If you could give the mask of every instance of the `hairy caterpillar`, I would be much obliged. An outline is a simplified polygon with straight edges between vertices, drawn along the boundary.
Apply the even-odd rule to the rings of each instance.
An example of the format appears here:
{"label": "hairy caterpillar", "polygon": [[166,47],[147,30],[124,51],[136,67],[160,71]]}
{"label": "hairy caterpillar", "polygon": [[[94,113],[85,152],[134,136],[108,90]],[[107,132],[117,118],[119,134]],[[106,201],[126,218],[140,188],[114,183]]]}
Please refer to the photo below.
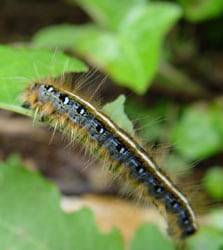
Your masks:
{"label": "hairy caterpillar", "polygon": [[82,96],[77,89],[72,89],[63,77],[54,79],[47,79],[30,84],[25,91],[23,97],[25,105],[29,107],[48,119],[54,127],[58,126],[70,134],[72,138],[77,136],[83,141],[90,151],[96,151],[100,159],[108,161],[107,165],[112,168],[117,175],[121,175],[122,178],[131,182],[135,188],[135,192],[140,191],[145,200],[151,200],[160,210],[164,210],[169,226],[169,234],[181,239],[194,234],[197,230],[197,223],[195,214],[189,202],[183,193],[173,184],[171,180],[157,164],[155,161],[139,143],[122,129],[106,115],[94,104]]}

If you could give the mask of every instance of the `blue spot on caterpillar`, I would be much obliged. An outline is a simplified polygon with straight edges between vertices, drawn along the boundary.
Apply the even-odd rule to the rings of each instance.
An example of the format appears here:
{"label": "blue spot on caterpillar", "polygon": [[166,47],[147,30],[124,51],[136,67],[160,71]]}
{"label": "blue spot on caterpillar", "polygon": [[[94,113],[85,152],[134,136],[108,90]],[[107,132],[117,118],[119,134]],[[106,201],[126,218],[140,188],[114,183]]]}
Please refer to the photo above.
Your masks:
{"label": "blue spot on caterpillar", "polygon": [[[174,185],[170,179],[162,170],[148,153],[130,136],[107,116],[84,98],[74,92],[68,90],[55,80],[47,80],[30,84],[24,93],[24,101],[31,108],[37,111],[43,116],[49,117],[54,125],[58,124],[63,127],[69,127],[73,133],[81,134],[82,138],[87,138],[89,147],[96,147],[102,151],[101,157],[106,156],[113,163],[126,173],[127,178],[135,184],[140,186],[144,195],[148,197],[156,206],[164,208],[169,225],[169,233],[178,238],[185,238],[193,234],[197,231],[197,222],[195,214],[189,202],[183,193]],[[58,117],[64,118],[58,121]]]}

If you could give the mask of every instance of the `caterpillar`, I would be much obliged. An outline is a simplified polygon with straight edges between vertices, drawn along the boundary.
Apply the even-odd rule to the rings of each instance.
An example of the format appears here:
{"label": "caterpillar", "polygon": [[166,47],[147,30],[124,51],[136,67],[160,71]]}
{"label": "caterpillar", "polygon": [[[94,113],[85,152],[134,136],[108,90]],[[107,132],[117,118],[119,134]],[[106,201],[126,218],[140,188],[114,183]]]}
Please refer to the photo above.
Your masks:
{"label": "caterpillar", "polygon": [[[72,84],[66,82],[64,76],[52,79],[46,79],[32,83],[24,91],[23,98],[25,106],[34,110],[42,117],[47,118],[54,127],[60,126],[65,132],[70,134],[71,138],[78,136],[82,140],[89,151],[97,152],[99,159],[108,161],[114,172],[124,180],[132,183],[137,196],[137,190],[141,190],[141,195],[147,200],[151,200],[160,210],[165,212],[168,224],[168,231],[170,235],[179,239],[184,239],[197,231],[198,227],[196,216],[194,211],[190,203],[186,197],[160,167],[152,157],[138,141],[121,128],[105,114],[104,114],[96,104],[89,100],[76,88],[73,89]],[[77,82],[82,78],[76,77]]]}

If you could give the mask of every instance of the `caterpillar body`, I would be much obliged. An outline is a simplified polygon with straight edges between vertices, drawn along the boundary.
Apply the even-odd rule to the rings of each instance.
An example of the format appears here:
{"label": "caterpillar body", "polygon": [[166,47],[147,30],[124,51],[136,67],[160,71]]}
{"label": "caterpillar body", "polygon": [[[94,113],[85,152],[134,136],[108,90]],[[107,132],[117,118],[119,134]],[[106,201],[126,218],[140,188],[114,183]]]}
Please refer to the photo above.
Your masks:
{"label": "caterpillar body", "polygon": [[81,95],[78,91],[73,90],[60,79],[48,79],[30,84],[26,89],[23,96],[24,102],[28,107],[39,112],[41,116],[47,117],[51,122],[53,126],[59,125],[73,136],[79,135],[86,143],[86,147],[93,151],[97,150],[101,159],[108,159],[118,175],[121,174],[123,179],[129,181],[135,185],[136,193],[139,188],[142,195],[150,200],[159,208],[164,211],[169,225],[169,233],[175,237],[182,239],[194,234],[197,230],[197,222],[195,214],[190,203],[186,197],[157,164],[155,161],[139,143],[122,129],[98,108]]}

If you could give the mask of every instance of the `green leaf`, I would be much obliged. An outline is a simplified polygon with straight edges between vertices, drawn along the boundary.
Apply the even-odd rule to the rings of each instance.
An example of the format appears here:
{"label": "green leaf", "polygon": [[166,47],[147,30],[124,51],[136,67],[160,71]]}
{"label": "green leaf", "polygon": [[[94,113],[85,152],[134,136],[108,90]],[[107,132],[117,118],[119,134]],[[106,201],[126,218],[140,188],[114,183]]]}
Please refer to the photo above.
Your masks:
{"label": "green leaf", "polygon": [[142,225],[137,231],[130,245],[130,250],[146,250],[150,249],[155,250],[161,250],[165,249],[166,250],[174,250],[175,248],[173,244],[161,233],[155,225],[149,224],[144,224],[146,225]]}
{"label": "green leaf", "polygon": [[109,116],[112,120],[116,122],[116,124],[120,126],[120,127],[131,135],[134,136],[134,130],[132,122],[129,119],[126,114],[124,110],[124,105],[126,98],[124,95],[120,95],[117,99],[110,103],[108,103],[103,107],[102,111]]}
{"label": "green leaf", "polygon": [[175,5],[167,4],[151,3],[148,5],[137,7],[131,10],[128,15],[124,16],[117,32],[103,31],[98,28],[98,33],[90,34],[87,40],[85,35],[77,44],[76,50],[90,61],[93,61],[102,68],[118,83],[131,89],[139,94],[143,94],[148,88],[156,72],[159,62],[163,38],[166,33],[173,24],[180,16],[180,9]]}
{"label": "green leaf", "polygon": [[0,249],[4,250],[8,249],[23,250],[62,250],[72,250],[112,249],[123,249],[123,245],[122,240],[118,231],[114,230],[107,234],[100,233],[97,227],[92,214],[89,209],[83,209],[77,212],[67,214],[61,210],[59,203],[60,197],[59,193],[55,186],[43,179],[39,174],[25,170],[17,160],[14,159],[0,164],[0,222]]}
{"label": "green leaf", "polygon": [[0,76],[0,108],[10,109],[17,112],[26,113],[27,111],[21,108],[21,100],[20,95],[28,83],[37,79],[41,79],[47,77],[52,77],[57,76],[65,72],[75,71],[78,72],[82,71],[86,71],[86,66],[81,62],[75,59],[70,58],[67,56],[57,51],[53,52],[46,50],[41,49],[19,48],[14,48],[7,46],[0,45],[0,69],[1,67]]}
{"label": "green leaf", "polygon": [[[136,0],[128,1],[101,1],[97,0],[91,1],[86,0],[80,3],[86,11],[100,19],[100,25],[103,19],[107,30],[97,26],[87,24],[83,25],[78,28],[65,25],[61,26],[53,26],[52,29],[42,30],[34,36],[34,43],[43,46],[61,46],[66,47],[69,45],[78,53],[85,57],[90,62],[94,62],[97,66],[101,68],[115,81],[119,84],[127,87],[139,94],[143,94],[149,87],[158,67],[161,52],[162,44],[165,35],[170,28],[179,18],[181,14],[181,9],[176,5],[168,3],[151,3],[147,4],[143,1],[136,4]],[[118,8],[119,4],[123,6]],[[111,12],[114,9],[118,11]]]}
{"label": "green leaf", "polygon": [[223,1],[221,0],[178,0],[179,3],[181,3],[185,10],[185,15],[190,21],[199,22],[203,21],[220,16],[223,12]]}
{"label": "green leaf", "polygon": [[216,153],[222,149],[222,140],[221,136],[218,131],[214,125],[213,118],[213,114],[211,109],[207,107],[191,106],[186,109],[181,118],[177,123],[173,129],[172,134],[172,143],[176,145],[176,148],[184,157],[192,160],[204,158]]}
{"label": "green leaf", "polygon": [[77,1],[76,1],[94,20],[96,22],[101,26],[112,30],[117,29],[122,21],[124,15],[125,16],[132,8],[136,8],[139,5],[144,5],[146,2],[146,0],[124,0],[120,1],[114,0],[113,1],[109,0],[79,0]]}
{"label": "green leaf", "polygon": [[208,169],[203,180],[203,183],[207,191],[214,199],[219,200],[223,200],[223,168],[221,167],[213,167],[209,169]]}

